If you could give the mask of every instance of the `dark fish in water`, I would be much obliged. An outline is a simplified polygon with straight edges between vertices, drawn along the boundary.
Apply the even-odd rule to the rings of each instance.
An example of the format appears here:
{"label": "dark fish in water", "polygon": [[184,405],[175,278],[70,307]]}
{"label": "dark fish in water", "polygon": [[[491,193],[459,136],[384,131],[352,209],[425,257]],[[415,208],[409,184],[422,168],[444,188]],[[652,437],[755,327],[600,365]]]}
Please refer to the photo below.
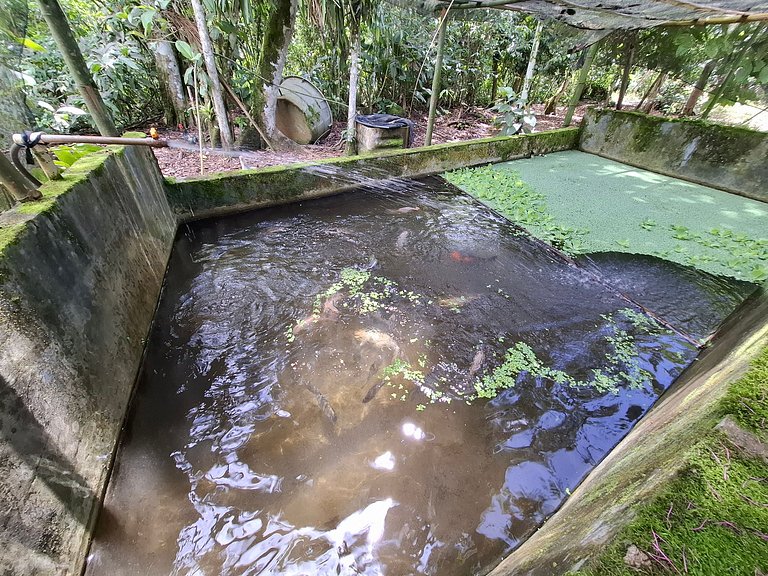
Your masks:
{"label": "dark fish in water", "polygon": [[337,416],[333,408],[327,398],[316,387],[311,384],[306,384],[307,389],[313,394],[320,409],[323,414],[330,423],[335,425],[337,421]]}
{"label": "dark fish in water", "polygon": [[480,371],[485,360],[485,355],[482,350],[478,350],[474,357],[468,373],[468,378],[472,379],[476,373]]}
{"label": "dark fish in water", "polygon": [[452,251],[450,254],[450,258],[452,261],[464,264],[468,264],[488,262],[495,260],[497,257],[496,255],[485,257],[478,256],[465,254],[459,251]]}
{"label": "dark fish in water", "polygon": [[407,207],[402,207],[398,209],[396,209],[388,210],[389,213],[396,214],[403,214],[418,211],[421,209],[419,207],[415,207],[405,206]]}
{"label": "dark fish in water", "polygon": [[367,403],[374,399],[379,390],[384,386],[385,380],[382,379],[376,383],[371,387],[363,398],[362,403]]}

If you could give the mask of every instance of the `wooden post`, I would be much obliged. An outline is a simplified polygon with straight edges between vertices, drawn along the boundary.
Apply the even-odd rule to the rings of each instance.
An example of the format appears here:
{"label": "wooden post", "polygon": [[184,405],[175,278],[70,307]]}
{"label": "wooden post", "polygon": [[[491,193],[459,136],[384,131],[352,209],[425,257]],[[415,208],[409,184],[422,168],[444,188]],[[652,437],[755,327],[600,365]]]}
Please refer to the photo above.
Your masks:
{"label": "wooden post", "polygon": [[588,76],[589,70],[591,66],[599,47],[599,43],[595,43],[588,48],[582,68],[579,73],[578,79],[566,113],[563,126],[566,127],[570,125],[575,109],[581,97]]}
{"label": "wooden post", "polygon": [[431,145],[437,105],[440,89],[443,54],[448,15],[448,10],[442,10],[438,31],[437,50],[430,101],[427,126],[425,138],[425,146]]}
{"label": "wooden post", "polygon": [[58,0],[38,0],[41,8],[41,12],[45,20],[69,70],[101,135],[106,136],[118,136],[118,132],[88,69],[65,15],[60,6]]}
{"label": "wooden post", "polygon": [[28,200],[41,198],[41,193],[32,186],[13,165],[9,159],[2,153],[0,153],[0,182],[8,191],[13,196],[14,200],[21,202]]}

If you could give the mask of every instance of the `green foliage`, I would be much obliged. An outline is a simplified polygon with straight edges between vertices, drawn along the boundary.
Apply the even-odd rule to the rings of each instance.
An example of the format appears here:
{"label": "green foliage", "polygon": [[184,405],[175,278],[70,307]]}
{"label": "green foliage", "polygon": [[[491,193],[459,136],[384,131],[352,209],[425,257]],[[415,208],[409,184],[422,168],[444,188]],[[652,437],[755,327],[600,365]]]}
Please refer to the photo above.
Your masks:
{"label": "green foliage", "polygon": [[580,380],[561,370],[547,366],[526,342],[517,342],[506,351],[503,362],[492,371],[475,382],[477,397],[490,399],[498,395],[501,391],[514,387],[520,378],[526,376],[537,379],[547,379],[557,384],[583,388],[592,388],[599,392],[618,392],[620,386],[625,385],[631,388],[638,388],[652,376],[638,365],[638,352],[634,337],[618,325],[616,317],[628,322],[638,331],[661,333],[666,332],[651,319],[631,309],[623,309],[613,316],[604,316],[608,330],[605,340],[608,350],[605,357],[605,365],[591,369],[591,378],[587,380]]}
{"label": "green foliage", "polygon": [[81,144],[63,145],[50,148],[56,158],[55,164],[63,168],[68,168],[81,158],[89,154],[100,151],[102,149],[99,145],[80,143]]}
{"label": "green foliage", "polygon": [[526,102],[518,97],[512,88],[508,87],[503,87],[499,89],[501,97],[493,109],[501,114],[496,120],[500,128],[500,135],[514,135],[522,133],[529,133],[533,132],[537,121],[535,116],[530,109],[526,107]]}
{"label": "green foliage", "polygon": [[554,218],[548,213],[545,197],[535,191],[520,178],[519,174],[506,168],[498,169],[488,166],[478,168],[457,170],[443,175],[447,180],[490,206],[514,222],[528,229],[538,237],[569,254],[574,255],[581,253],[582,245],[580,237],[589,232],[555,224]]}

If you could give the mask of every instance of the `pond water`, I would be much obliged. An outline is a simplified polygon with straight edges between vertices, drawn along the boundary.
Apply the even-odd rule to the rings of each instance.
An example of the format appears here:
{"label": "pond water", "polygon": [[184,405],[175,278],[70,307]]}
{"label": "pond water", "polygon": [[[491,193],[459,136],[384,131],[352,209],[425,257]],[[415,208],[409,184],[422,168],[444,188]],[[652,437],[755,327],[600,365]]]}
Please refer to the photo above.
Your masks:
{"label": "pond water", "polygon": [[[182,227],[175,246],[135,398],[89,558],[87,574],[227,574],[473,574],[486,572],[552,514],[580,481],[628,431],[697,354],[696,340],[712,331],[746,293],[745,288],[683,270],[664,268],[653,259],[609,258],[580,267],[436,177],[419,182],[394,183],[329,198]],[[652,275],[680,288],[673,291],[638,287],[638,279]],[[638,296],[655,321],[633,303]]]}

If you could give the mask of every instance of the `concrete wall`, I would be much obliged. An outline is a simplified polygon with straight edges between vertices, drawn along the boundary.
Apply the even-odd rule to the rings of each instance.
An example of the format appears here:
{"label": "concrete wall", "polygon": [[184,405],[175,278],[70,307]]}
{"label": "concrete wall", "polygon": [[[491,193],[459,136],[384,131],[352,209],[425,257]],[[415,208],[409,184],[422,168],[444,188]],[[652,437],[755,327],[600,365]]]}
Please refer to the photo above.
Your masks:
{"label": "concrete wall", "polygon": [[0,232],[0,573],[21,576],[31,574],[79,574],[94,519],[143,350],[143,341],[150,327],[177,224],[167,204],[163,180],[149,149],[115,149],[78,161],[65,181],[43,186],[44,199],[3,214]]}
{"label": "concrete wall", "polygon": [[384,152],[376,156],[360,156],[327,160],[314,163],[216,174],[200,178],[169,181],[168,196],[172,209],[184,221],[240,212],[256,208],[299,201],[333,194],[369,183],[400,177],[416,177],[439,173],[459,168],[508,160],[576,148],[579,132],[576,127],[547,132],[517,136],[480,139],[462,143],[438,145],[422,148]]}
{"label": "concrete wall", "polygon": [[579,149],[645,169],[763,201],[768,202],[768,133],[737,127],[724,126],[698,121],[666,118],[630,112],[590,109],[584,117]]}
{"label": "concrete wall", "polygon": [[681,469],[683,453],[716,425],[719,419],[717,409],[730,384],[746,371],[750,362],[768,343],[768,290],[764,287],[749,299],[728,319],[711,346],[678,379],[653,408],[586,478],[559,510],[538,531],[491,572],[490,576],[555,576],[576,569],[603,548],[633,517],[633,507],[653,497],[658,490]]}

